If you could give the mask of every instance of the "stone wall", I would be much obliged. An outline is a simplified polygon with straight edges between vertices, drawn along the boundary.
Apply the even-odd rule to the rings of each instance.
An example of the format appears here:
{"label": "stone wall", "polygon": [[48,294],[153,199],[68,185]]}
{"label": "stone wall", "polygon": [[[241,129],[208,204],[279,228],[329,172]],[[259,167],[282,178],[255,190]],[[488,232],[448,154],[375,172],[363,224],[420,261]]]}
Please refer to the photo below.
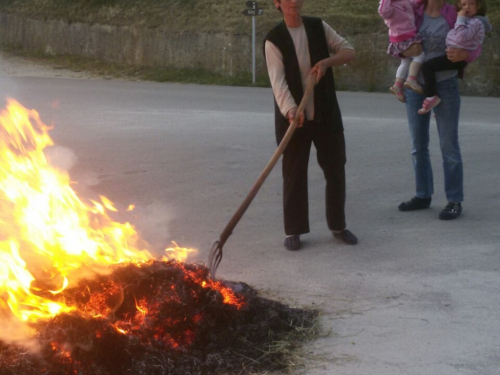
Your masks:
{"label": "stone wall", "polygon": [[[200,68],[219,73],[231,75],[244,71],[252,72],[252,44],[251,29],[247,35],[235,35],[220,33],[193,33],[161,31],[157,29],[75,23],[70,24],[60,21],[46,21],[27,19],[0,13],[0,42],[18,45],[25,49],[40,51],[50,54],[69,54],[98,59],[107,62],[143,66],[162,66],[178,68]],[[338,89],[357,91],[386,91],[393,81],[398,61],[386,54],[387,42],[387,33],[344,35],[356,47],[356,60],[347,66],[334,69]],[[466,95],[500,96],[500,39],[497,33],[486,38],[481,58],[466,69],[466,79],[461,83],[462,93]],[[262,41],[265,35],[257,35],[256,58],[256,75],[266,74],[262,53]]]}

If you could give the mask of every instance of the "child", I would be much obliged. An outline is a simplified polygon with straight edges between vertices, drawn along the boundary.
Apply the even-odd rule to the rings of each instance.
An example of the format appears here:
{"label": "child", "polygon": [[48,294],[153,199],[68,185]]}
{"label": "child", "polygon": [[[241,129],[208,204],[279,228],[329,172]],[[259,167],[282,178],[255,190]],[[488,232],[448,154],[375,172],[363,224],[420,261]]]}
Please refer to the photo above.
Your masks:
{"label": "child", "polygon": [[[394,57],[401,58],[401,63],[396,73],[396,80],[394,85],[390,87],[390,91],[395,95],[397,99],[404,103],[405,101],[403,86],[413,90],[418,93],[423,94],[423,89],[416,81],[420,68],[425,56],[423,52],[419,55],[415,57],[405,57],[401,54],[415,43],[421,43],[421,38],[417,33],[413,9],[423,0],[380,0],[378,11],[381,16],[384,20],[389,29],[389,39],[390,41],[387,53]],[[405,83],[408,72],[409,69],[409,75]]]}
{"label": "child", "polygon": [[[458,17],[454,29],[450,30],[447,35],[446,42],[447,48],[451,48],[464,49],[472,51],[480,49],[486,32],[490,32],[492,28],[486,16],[486,7],[485,0],[458,0],[457,5]],[[435,73],[440,71],[462,69],[470,62],[479,56],[479,52],[474,58],[470,58],[466,61],[452,62],[444,55],[429,60],[424,63],[422,67],[422,72],[425,83],[425,98],[422,108],[417,112],[420,114],[425,114],[440,103],[441,99],[436,94],[436,80]]]}

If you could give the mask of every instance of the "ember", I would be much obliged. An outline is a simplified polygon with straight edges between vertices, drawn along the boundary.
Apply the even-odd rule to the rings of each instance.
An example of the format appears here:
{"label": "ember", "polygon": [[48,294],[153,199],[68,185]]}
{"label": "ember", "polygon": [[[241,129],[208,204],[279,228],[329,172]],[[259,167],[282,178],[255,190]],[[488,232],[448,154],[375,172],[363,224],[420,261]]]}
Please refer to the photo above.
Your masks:
{"label": "ember", "polygon": [[285,369],[290,363],[290,348],[308,337],[303,331],[314,332],[317,312],[296,309],[259,297],[254,290],[245,284],[211,280],[206,265],[184,262],[192,249],[168,248],[161,259],[155,259],[131,224],[114,222],[107,213],[117,211],[106,197],[84,204],[71,189],[67,172],[51,166],[43,150],[54,145],[48,134],[49,128],[41,122],[36,111],[30,111],[9,99],[7,109],[0,113],[0,320],[3,326],[0,337],[0,375],[71,375],[244,374]]}
{"label": "ember", "polygon": [[[148,374],[244,374],[285,369],[291,348],[306,337],[300,331],[314,327],[316,312],[295,309],[257,296],[254,290],[244,284],[212,282],[204,265],[174,262],[151,261],[145,264],[116,266],[112,274],[80,282],[77,287],[65,290],[57,299],[65,299],[67,305],[77,307],[74,312],[60,314],[48,321],[37,323],[35,338],[40,347],[39,355],[27,354],[23,349],[12,346],[0,346],[0,374],[5,375],[74,374],[89,375]],[[286,339],[286,351],[272,350],[277,343]],[[237,303],[224,303],[224,293],[230,294]],[[101,311],[107,314],[92,318],[87,316],[85,312],[93,313]],[[241,290],[236,294],[232,288]]]}

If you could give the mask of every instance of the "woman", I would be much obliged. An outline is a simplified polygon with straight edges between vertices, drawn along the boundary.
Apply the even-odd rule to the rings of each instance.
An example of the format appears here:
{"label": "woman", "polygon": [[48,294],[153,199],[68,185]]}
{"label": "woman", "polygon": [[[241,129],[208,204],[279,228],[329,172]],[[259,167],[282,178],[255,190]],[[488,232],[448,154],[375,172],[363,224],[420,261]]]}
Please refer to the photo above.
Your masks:
{"label": "woman", "polygon": [[[443,162],[445,191],[448,203],[438,216],[440,220],[450,220],[458,218],[462,213],[463,189],[463,167],[458,138],[458,126],[460,107],[460,98],[458,86],[458,70],[437,72],[437,92],[442,101],[433,109],[437,125]],[[431,113],[422,115],[417,112],[422,107],[425,96],[406,89],[406,106],[412,145],[412,154],[416,185],[416,194],[411,200],[401,203],[398,207],[400,211],[410,211],[428,208],[431,203],[433,191],[433,177],[429,152],[429,129]],[[446,54],[450,61],[455,62],[466,60],[469,56],[469,51],[457,49],[447,49],[445,43],[447,32],[454,27],[457,17],[457,13],[454,7],[442,0],[425,0],[415,11],[417,29],[422,38],[422,45],[416,45],[409,54],[418,55],[423,49],[426,54],[425,60]],[[471,54],[479,52],[474,50]]]}
{"label": "woman", "polygon": [[356,236],[346,228],[344,211],[345,197],[345,145],[342,120],[336,97],[332,67],[345,64],[354,58],[354,49],[328,25],[318,18],[300,16],[304,0],[273,0],[276,7],[283,15],[283,20],[267,34],[264,46],[266,61],[275,100],[275,121],[277,142],[280,143],[289,125],[293,121],[307,83],[312,74],[316,75],[316,85],[299,124],[283,154],[282,164],[283,176],[283,198],[285,233],[284,245],[289,250],[298,250],[301,246],[300,235],[309,232],[308,209],[307,172],[311,143],[316,146],[318,162],[324,173],[326,181],[326,209],[327,223],[335,238],[347,244],[353,245],[358,242]]}

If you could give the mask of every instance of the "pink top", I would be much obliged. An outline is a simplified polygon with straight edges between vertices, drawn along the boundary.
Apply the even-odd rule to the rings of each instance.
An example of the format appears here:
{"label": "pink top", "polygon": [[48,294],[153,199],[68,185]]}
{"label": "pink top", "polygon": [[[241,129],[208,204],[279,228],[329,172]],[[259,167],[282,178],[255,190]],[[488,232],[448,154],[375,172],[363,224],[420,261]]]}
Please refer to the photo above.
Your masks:
{"label": "pink top", "polygon": [[378,11],[389,29],[389,40],[393,43],[404,41],[411,38],[417,34],[417,30],[414,13],[414,8],[423,0],[380,0]]}
{"label": "pink top", "polygon": [[[472,17],[458,16],[457,21],[454,28],[447,34],[446,43],[447,46],[453,48],[460,48],[470,50],[477,50],[481,51],[481,45],[485,36],[485,27],[482,21],[476,17]],[[469,56],[467,63],[471,61]]]}

